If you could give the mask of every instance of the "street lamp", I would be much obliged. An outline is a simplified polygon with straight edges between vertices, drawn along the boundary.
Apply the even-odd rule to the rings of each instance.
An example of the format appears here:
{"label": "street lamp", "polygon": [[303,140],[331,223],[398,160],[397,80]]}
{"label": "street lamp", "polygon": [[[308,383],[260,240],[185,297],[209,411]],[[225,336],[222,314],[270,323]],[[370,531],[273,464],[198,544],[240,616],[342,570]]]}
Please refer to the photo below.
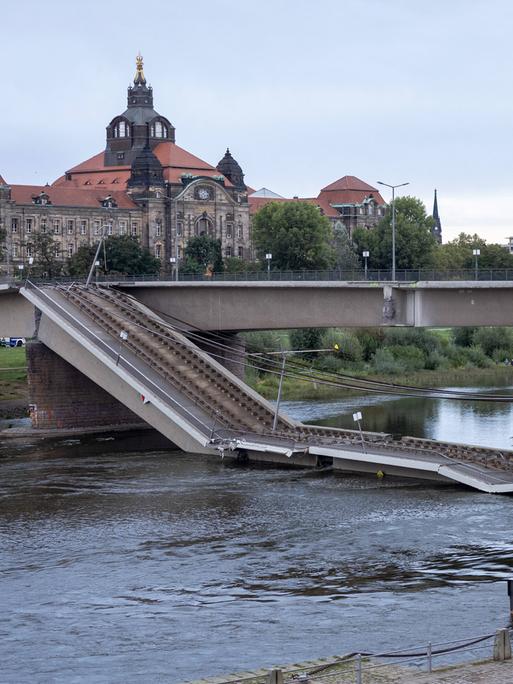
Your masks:
{"label": "street lamp", "polygon": [[479,279],[478,278],[478,258],[480,255],[480,249],[473,249],[473,255],[475,258],[475,280]]}
{"label": "street lamp", "polygon": [[393,185],[379,181],[377,183],[383,185],[392,189],[392,281],[395,281],[396,269],[396,260],[395,237],[395,190],[396,188],[405,186],[409,184],[409,182]]}
{"label": "street lamp", "polygon": [[265,258],[267,261],[267,267],[268,281],[270,278],[270,268],[272,257],[272,253],[266,253]]}
{"label": "street lamp", "polygon": [[365,280],[367,280],[368,266],[368,265],[367,261],[370,255],[370,253],[368,250],[364,250],[362,253],[364,260]]}

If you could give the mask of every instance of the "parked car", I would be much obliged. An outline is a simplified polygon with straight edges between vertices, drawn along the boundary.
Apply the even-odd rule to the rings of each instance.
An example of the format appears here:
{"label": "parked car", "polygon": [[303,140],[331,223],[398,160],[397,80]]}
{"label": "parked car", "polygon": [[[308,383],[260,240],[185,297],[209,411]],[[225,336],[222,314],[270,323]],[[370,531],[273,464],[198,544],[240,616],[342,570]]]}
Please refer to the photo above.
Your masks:
{"label": "parked car", "polygon": [[21,347],[26,345],[26,339],[22,337],[2,337],[0,340],[0,347]]}

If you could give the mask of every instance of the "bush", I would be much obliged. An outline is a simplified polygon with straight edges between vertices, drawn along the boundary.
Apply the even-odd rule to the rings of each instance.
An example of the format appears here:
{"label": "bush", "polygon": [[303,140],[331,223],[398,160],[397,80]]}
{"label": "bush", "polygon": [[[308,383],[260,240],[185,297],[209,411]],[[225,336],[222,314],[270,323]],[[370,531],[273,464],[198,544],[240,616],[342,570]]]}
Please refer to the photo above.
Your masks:
{"label": "bush", "polygon": [[421,348],[411,345],[397,345],[395,346],[384,347],[391,352],[395,359],[399,361],[404,367],[407,372],[415,371],[423,369],[425,367],[426,357]]}
{"label": "bush", "polygon": [[[291,349],[295,350],[318,349],[322,347],[321,338],[323,332],[322,329],[316,328],[305,328],[301,329],[295,329],[290,332],[290,341]],[[313,358],[317,356],[316,352],[311,354],[301,354],[301,357],[306,358]]]}
{"label": "bush", "polygon": [[339,346],[338,356],[346,361],[357,363],[361,363],[363,356],[363,351],[361,343],[356,335],[346,330],[342,329],[333,328],[325,330],[322,334],[320,342],[322,348],[330,349],[334,348],[335,344]]}
{"label": "bush", "polygon": [[246,351],[249,353],[262,353],[272,351],[280,351],[281,347],[281,339],[275,332],[265,331],[256,331],[254,332],[245,333],[243,336],[246,343]]}
{"label": "bush", "polygon": [[454,342],[457,346],[466,347],[470,347],[473,342],[473,336],[477,329],[478,328],[472,327],[460,327],[453,329],[453,336]]}
{"label": "bush", "polygon": [[512,358],[511,351],[506,349],[497,349],[493,351],[492,357],[495,363],[503,364],[506,362],[511,362]]}
{"label": "bush", "polygon": [[494,351],[498,349],[508,350],[511,355],[513,348],[513,332],[511,328],[499,327],[487,327],[483,328],[480,328],[475,331],[472,338],[473,345],[479,345],[487,356],[492,356]]}
{"label": "bush", "polygon": [[380,328],[372,328],[368,329],[360,329],[355,331],[355,334],[359,341],[362,348],[362,353],[364,361],[370,361],[373,355],[382,346],[385,336],[384,331]]}
{"label": "bush", "polygon": [[319,357],[314,363],[314,367],[318,370],[328,373],[337,373],[341,371],[345,370],[343,360],[337,357],[338,356],[329,355],[327,356]]}
{"label": "bush", "polygon": [[462,350],[467,360],[467,365],[475,366],[479,368],[485,368],[489,367],[493,365],[493,361],[487,356],[481,347],[475,345],[468,348],[465,348]]}
{"label": "bush", "polygon": [[425,368],[429,370],[446,369],[450,367],[450,360],[443,354],[437,351],[433,351],[428,354],[425,361]]}
{"label": "bush", "polygon": [[402,362],[395,358],[392,352],[389,348],[382,348],[377,350],[372,359],[372,363],[377,373],[384,374],[403,374],[406,370]]}
{"label": "bush", "polygon": [[441,337],[432,331],[415,328],[390,328],[385,331],[385,346],[413,346],[419,348],[426,354],[431,352],[440,350],[442,346]]}

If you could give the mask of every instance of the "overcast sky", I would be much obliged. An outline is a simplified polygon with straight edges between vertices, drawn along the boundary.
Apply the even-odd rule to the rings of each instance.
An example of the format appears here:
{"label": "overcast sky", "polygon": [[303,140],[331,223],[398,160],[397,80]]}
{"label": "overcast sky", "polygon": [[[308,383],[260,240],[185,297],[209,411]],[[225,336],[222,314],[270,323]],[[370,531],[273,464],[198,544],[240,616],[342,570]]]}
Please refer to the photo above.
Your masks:
{"label": "overcast sky", "polygon": [[284,196],[316,196],[321,188],[344,175],[354,175],[374,185],[378,179],[393,184],[409,181],[408,193],[422,198],[431,213],[433,189],[437,187],[445,242],[462,231],[480,234],[488,240],[502,242],[513,233],[511,202],[513,167],[510,155],[513,115],[513,3],[506,0],[316,0],[261,0],[249,3],[232,0],[161,0],[45,1],[2,2],[0,32],[2,83],[0,173],[10,183],[42,184],[105,148],[105,125],[126,107],[126,87],[133,77],[138,49],[143,53],[146,77],[154,89],[155,108],[176,126],[177,144],[215,165],[229,146],[253,188],[267,187]]}

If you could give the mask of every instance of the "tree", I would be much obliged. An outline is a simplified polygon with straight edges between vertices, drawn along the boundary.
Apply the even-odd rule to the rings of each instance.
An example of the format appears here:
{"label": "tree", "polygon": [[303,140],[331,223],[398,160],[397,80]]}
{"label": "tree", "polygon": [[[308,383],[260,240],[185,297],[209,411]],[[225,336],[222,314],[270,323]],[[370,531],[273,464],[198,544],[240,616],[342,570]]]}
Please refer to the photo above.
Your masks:
{"label": "tree", "polygon": [[476,234],[472,235],[461,232],[457,238],[445,244],[439,246],[435,254],[435,263],[436,267],[442,270],[459,269],[474,269],[475,265],[475,257],[473,254],[473,249],[480,249],[480,254],[478,260],[479,268],[513,268],[513,255],[509,253],[507,249],[498,244],[491,244],[487,245],[485,240]]}
{"label": "tree", "polygon": [[253,217],[253,240],[258,258],[264,263],[266,253],[272,253],[272,266],[277,269],[287,270],[324,269],[333,266],[335,259],[333,245],[333,231],[329,219],[321,215],[317,207],[301,202],[293,201],[291,202],[272,202],[261,208]]}
{"label": "tree", "polygon": [[[401,269],[415,269],[432,266],[437,243],[431,232],[433,221],[432,217],[427,216],[424,204],[418,198],[406,196],[395,199],[396,227],[396,268]],[[357,247],[358,254],[365,250],[370,251],[369,262],[369,267],[376,269],[390,269],[392,265],[392,210],[389,206],[386,213],[375,229],[356,229],[353,234],[353,239]]]}
{"label": "tree", "polygon": [[61,275],[63,266],[60,256],[61,250],[60,245],[51,235],[45,234],[34,234],[31,241],[32,249],[32,254],[34,261],[32,268],[32,275],[42,276],[53,278]]}
{"label": "tree", "polygon": [[[106,270],[111,273],[134,275],[157,274],[160,269],[160,261],[152,256],[148,250],[141,247],[136,237],[128,236],[112,236],[105,239]],[[97,245],[83,245],[67,262],[67,270],[71,276],[83,276],[88,274],[96,252]],[[103,248],[99,256],[101,267],[105,269]]]}
{"label": "tree", "polygon": [[360,262],[353,242],[349,236],[348,232],[344,226],[334,228],[334,239],[333,244],[335,255],[335,264],[338,269],[347,270],[355,269],[360,267]]}
{"label": "tree", "polygon": [[185,250],[185,257],[183,269],[185,273],[205,273],[210,265],[213,272],[223,272],[223,267],[221,241],[210,236],[206,235],[200,235],[189,240]]}

